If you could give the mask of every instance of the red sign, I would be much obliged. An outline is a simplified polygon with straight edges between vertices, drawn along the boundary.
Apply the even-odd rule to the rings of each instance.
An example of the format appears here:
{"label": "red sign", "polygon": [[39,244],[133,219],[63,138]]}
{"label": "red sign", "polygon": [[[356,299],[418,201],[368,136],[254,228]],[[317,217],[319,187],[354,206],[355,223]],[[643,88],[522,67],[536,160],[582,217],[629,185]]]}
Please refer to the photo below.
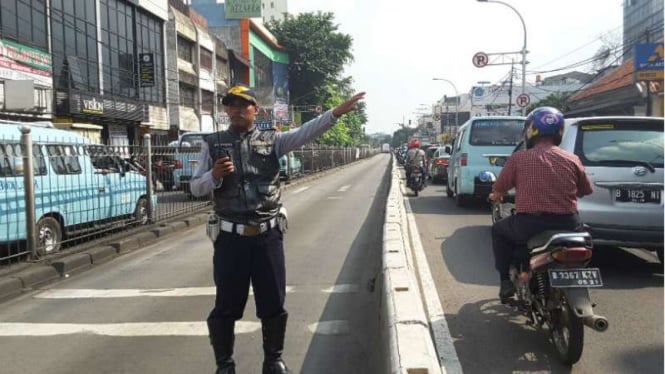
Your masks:
{"label": "red sign", "polygon": [[472,60],[474,65],[475,66],[480,68],[481,67],[487,66],[489,62],[489,58],[487,54],[482,52],[479,52],[474,55]]}

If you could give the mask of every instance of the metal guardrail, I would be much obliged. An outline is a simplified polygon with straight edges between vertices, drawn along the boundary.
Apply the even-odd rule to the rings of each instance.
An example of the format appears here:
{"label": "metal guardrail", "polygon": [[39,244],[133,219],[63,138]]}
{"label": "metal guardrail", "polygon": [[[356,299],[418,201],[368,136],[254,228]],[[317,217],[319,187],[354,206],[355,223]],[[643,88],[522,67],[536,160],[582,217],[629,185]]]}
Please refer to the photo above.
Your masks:
{"label": "metal guardrail", "polygon": [[[178,148],[172,145],[160,144],[147,135],[139,145],[112,145],[94,144],[86,141],[74,142],[55,138],[31,137],[30,128],[26,127],[20,139],[0,136],[0,266],[10,266],[19,262],[45,260],[59,251],[65,251],[106,238],[110,235],[142,229],[142,225],[157,224],[210,207],[210,199],[192,197],[185,182],[196,165],[183,165],[184,161],[197,161],[200,149],[196,147]],[[378,149],[356,148],[336,148],[314,145],[290,152],[285,158],[282,178],[292,180],[362,159],[378,153]]]}

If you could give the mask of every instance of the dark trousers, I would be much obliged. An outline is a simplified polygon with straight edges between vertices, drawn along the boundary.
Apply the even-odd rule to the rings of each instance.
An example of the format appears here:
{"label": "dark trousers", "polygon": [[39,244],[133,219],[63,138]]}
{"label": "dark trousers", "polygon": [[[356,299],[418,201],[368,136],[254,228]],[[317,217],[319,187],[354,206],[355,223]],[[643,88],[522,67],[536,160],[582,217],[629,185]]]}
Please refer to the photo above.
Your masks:
{"label": "dark trousers", "polygon": [[515,251],[524,251],[519,254],[526,255],[527,248],[526,244],[529,239],[536,234],[548,230],[568,230],[573,231],[579,226],[579,219],[577,214],[561,215],[550,214],[540,215],[524,214],[522,213],[508,217],[497,222],[492,227],[491,235],[492,237],[492,244],[495,260],[495,268],[499,272],[501,280],[509,279],[509,269],[514,257]]}
{"label": "dark trousers", "polygon": [[264,233],[254,236],[243,236],[221,231],[214,244],[213,267],[213,273],[216,290],[215,306],[209,315],[208,320],[238,320],[242,318],[248,297],[250,282],[253,287],[257,317],[262,320],[276,316],[286,312],[284,308],[285,294],[285,263],[283,245],[283,234],[279,228],[274,228]]}

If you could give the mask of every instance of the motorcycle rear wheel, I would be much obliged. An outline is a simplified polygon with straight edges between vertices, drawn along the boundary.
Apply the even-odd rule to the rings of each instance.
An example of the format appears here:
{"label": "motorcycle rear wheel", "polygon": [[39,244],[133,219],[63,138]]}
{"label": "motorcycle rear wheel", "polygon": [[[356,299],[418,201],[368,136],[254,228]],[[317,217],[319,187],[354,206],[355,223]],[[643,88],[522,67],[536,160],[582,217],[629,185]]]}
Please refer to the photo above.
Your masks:
{"label": "motorcycle rear wheel", "polygon": [[574,314],[565,296],[561,294],[560,307],[552,312],[551,338],[556,349],[559,360],[567,365],[574,365],[581,357],[583,349],[584,335],[584,325],[581,319]]}

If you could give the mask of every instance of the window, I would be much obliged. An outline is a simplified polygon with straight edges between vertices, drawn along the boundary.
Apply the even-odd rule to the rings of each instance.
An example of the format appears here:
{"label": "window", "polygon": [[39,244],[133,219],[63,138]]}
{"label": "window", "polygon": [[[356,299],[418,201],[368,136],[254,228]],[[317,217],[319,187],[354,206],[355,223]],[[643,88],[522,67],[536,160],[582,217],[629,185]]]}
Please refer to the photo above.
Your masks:
{"label": "window", "polygon": [[212,71],[212,65],[213,53],[201,47],[200,52],[200,66],[205,69],[209,71]]}
{"label": "window", "polygon": [[202,91],[202,106],[201,111],[210,114],[212,114],[214,106],[214,95],[212,92],[206,91]]}
{"label": "window", "polygon": [[192,51],[193,47],[193,43],[187,40],[182,37],[178,36],[177,41],[178,56],[179,58],[188,62],[193,62],[193,57]]}
{"label": "window", "polygon": [[134,8],[120,0],[100,0],[100,15],[102,26],[102,63],[104,78],[104,92],[114,95],[132,98],[136,97],[138,84],[136,77],[135,60],[136,56],[134,46],[135,42],[134,27]]}
{"label": "window", "polygon": [[180,83],[179,87],[180,101],[180,105],[187,107],[194,108],[196,100],[195,99],[195,87]]}
{"label": "window", "polygon": [[482,146],[497,145],[510,145],[515,146],[522,139],[523,122],[516,120],[475,120],[471,127],[469,144]]}
{"label": "window", "polygon": [[271,9],[274,9],[274,2],[271,2],[270,5]]}
{"label": "window", "polygon": [[50,161],[51,167],[55,172],[57,174],[81,174],[81,169],[79,161],[79,153],[76,147],[71,145],[46,145],[47,153]]}
{"label": "window", "polygon": [[[23,176],[24,172],[23,159],[23,148],[21,144],[15,143],[13,144],[0,144],[0,177],[12,177]],[[47,172],[45,162],[39,145],[33,145],[33,175],[37,176],[46,174]]]}
{"label": "window", "polygon": [[95,3],[83,0],[51,0],[51,28],[52,38],[54,84],[61,89],[68,89],[70,83],[77,89],[87,91],[96,92],[99,86],[98,61],[96,30]]}
{"label": "window", "polygon": [[139,97],[145,101],[161,105],[165,105],[165,88],[163,76],[164,69],[163,40],[163,23],[158,19],[145,13],[141,10],[136,10],[136,40],[137,56],[142,53],[149,53],[153,55],[154,73],[154,85],[150,87],[141,87],[139,81]]}
{"label": "window", "polygon": [[46,51],[48,48],[46,27],[45,4],[45,0],[2,0],[0,3],[0,35],[14,39],[23,44],[33,47],[39,48]]}
{"label": "window", "polygon": [[662,122],[655,124],[623,123],[619,122],[598,124],[584,124],[580,125],[581,137],[578,143],[575,153],[579,155],[584,165],[589,166],[619,166],[634,165],[642,162],[647,163],[653,167],[663,167],[664,153],[664,136]]}

